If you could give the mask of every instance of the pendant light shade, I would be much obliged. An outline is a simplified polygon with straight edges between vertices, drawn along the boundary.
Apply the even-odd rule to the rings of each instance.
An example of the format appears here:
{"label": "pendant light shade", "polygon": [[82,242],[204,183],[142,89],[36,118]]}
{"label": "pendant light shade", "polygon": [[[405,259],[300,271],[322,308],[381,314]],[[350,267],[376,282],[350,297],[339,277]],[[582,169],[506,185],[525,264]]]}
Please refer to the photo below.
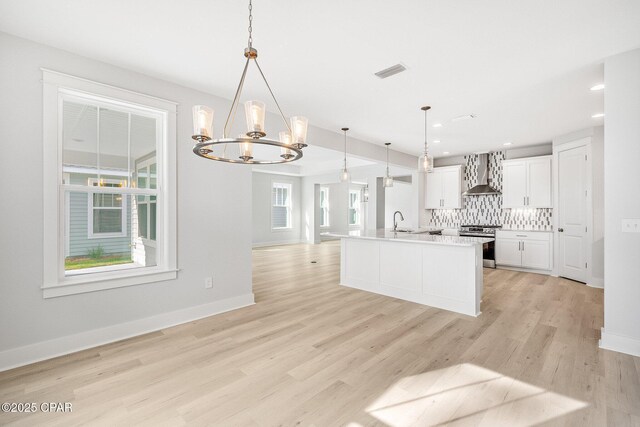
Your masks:
{"label": "pendant light shade", "polygon": [[424,110],[425,118],[425,128],[424,151],[419,158],[419,165],[418,163],[419,172],[425,173],[429,173],[433,171],[434,164],[433,166],[434,161],[433,157],[429,152],[428,148],[427,133],[427,111],[432,107],[428,106],[420,107],[423,112]]}
{"label": "pendant light shade", "polygon": [[350,129],[345,127],[340,129],[344,132],[344,159],[343,168],[340,173],[339,178],[340,182],[350,182],[351,178],[350,172],[348,171],[347,166],[347,162],[346,158],[347,154],[347,131]]}
{"label": "pendant light shade", "polygon": [[393,178],[390,174],[389,169],[389,147],[392,143],[385,143],[386,149],[387,162],[386,165],[386,175],[383,180],[383,185],[385,188],[392,187],[394,182]]}

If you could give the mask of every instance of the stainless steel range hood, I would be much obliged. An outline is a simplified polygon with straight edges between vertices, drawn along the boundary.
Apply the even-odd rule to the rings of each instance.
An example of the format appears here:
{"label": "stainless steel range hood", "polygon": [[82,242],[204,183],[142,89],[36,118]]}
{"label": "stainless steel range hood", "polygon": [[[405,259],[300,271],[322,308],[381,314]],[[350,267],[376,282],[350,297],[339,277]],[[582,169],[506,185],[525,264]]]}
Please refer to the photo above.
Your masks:
{"label": "stainless steel range hood", "polygon": [[488,184],[488,153],[482,153],[478,155],[477,180],[475,186],[471,188],[467,191],[463,193],[463,196],[469,196],[501,194],[500,192],[496,190]]}

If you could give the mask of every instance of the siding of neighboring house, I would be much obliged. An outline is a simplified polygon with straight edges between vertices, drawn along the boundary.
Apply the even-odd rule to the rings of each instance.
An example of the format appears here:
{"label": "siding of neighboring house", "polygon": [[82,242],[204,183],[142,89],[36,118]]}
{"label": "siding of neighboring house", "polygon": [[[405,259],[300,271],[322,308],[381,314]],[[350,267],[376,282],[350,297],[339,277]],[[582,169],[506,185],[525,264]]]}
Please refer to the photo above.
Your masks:
{"label": "siding of neighboring house", "polygon": [[[82,256],[87,255],[89,250],[96,248],[99,246],[104,249],[105,254],[129,253],[131,249],[130,245],[131,241],[131,213],[132,199],[127,204],[127,217],[126,236],[106,238],[88,238],[88,201],[89,193],[70,192],[69,195],[69,222],[67,252],[66,256]],[[73,173],[70,176],[70,184],[76,184],[85,185],[87,181],[92,175]]]}

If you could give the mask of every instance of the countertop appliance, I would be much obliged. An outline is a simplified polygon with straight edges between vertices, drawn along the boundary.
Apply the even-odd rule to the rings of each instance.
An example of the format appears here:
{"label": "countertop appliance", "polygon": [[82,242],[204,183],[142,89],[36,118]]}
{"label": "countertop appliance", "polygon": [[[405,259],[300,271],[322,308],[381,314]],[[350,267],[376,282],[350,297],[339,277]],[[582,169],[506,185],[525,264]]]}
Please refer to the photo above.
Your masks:
{"label": "countertop appliance", "polygon": [[[461,237],[462,236],[483,237],[495,239],[496,231],[502,227],[501,225],[462,225],[459,232]],[[495,240],[490,242],[483,244],[483,266],[493,268],[495,268]]]}

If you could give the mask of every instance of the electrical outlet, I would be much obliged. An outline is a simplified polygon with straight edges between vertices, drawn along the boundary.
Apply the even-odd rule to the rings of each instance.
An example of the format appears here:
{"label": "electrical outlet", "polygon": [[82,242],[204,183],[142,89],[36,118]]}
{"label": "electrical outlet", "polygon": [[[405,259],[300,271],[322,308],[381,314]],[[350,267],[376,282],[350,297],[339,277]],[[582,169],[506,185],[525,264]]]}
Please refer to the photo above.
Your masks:
{"label": "electrical outlet", "polygon": [[213,278],[211,277],[206,277],[205,280],[205,288],[208,289],[212,288],[213,286]]}
{"label": "electrical outlet", "polygon": [[640,219],[622,219],[622,232],[633,233],[640,233]]}

